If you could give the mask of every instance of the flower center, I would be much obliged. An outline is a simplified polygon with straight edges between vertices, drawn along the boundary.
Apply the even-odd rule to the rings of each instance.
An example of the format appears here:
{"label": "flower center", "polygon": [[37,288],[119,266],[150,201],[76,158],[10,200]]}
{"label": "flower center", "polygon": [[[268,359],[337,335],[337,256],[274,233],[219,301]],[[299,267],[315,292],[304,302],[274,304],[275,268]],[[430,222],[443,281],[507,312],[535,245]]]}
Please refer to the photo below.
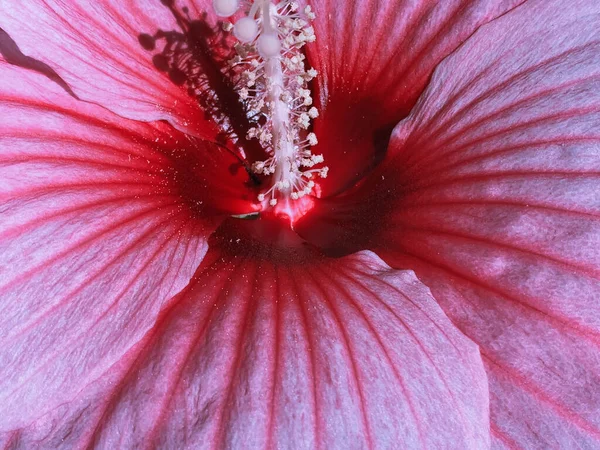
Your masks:
{"label": "flower center", "polygon": [[[328,167],[322,165],[324,156],[312,154],[311,148],[318,143],[316,135],[309,131],[311,120],[318,116],[318,111],[312,104],[312,99],[308,84],[317,74],[316,70],[305,68],[305,58],[301,50],[304,45],[315,40],[314,30],[308,23],[315,17],[309,5],[300,11],[296,2],[287,0],[275,4],[269,0],[255,0],[248,3],[244,17],[237,20],[235,24],[225,23],[225,29],[231,31],[239,42],[234,46],[237,54],[229,63],[234,72],[234,82],[240,99],[245,105],[248,118],[253,124],[248,133],[248,139],[258,139],[269,157],[265,160],[253,162],[252,169],[255,173],[272,177],[270,188],[258,195],[258,200],[272,206],[277,205],[279,200],[297,200],[312,193],[316,186],[314,177],[327,177]],[[222,17],[229,17],[236,13],[239,7],[239,0],[213,0],[215,13]]]}

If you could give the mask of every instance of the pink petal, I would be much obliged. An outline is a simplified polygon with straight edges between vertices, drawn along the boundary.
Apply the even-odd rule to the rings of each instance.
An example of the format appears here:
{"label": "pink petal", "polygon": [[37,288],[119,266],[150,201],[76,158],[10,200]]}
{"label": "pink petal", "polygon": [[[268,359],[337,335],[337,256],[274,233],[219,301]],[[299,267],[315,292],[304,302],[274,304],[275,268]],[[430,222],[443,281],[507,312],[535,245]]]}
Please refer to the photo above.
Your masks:
{"label": "pink petal", "polygon": [[[69,448],[90,445],[102,448],[135,448],[142,446],[165,448],[394,448],[400,444],[409,448],[439,448],[451,441],[458,448],[484,449],[489,445],[487,384],[478,349],[449,322],[426,289],[411,272],[393,271],[373,254],[367,252],[340,260],[311,260],[304,263],[264,260],[253,254],[239,255],[248,245],[244,242],[235,245],[238,255],[215,251],[190,285],[160,317],[157,326],[148,332],[142,342],[63,410],[16,433],[25,447],[39,437],[46,446],[62,445]],[[43,426],[55,420],[50,432]]]}
{"label": "pink petal", "polygon": [[[125,117],[147,121],[166,119],[174,123],[178,128],[203,137],[214,135],[217,131],[215,123],[206,120],[195,96],[188,95],[186,85],[180,86],[171,80],[174,74],[157,70],[155,56],[161,53],[165,40],[157,40],[155,50],[146,50],[142,44],[149,46],[150,36],[159,31],[183,33],[175,16],[165,4],[170,2],[150,1],[145,2],[114,0],[89,1],[27,0],[4,6],[0,19],[0,25],[15,41],[24,54],[45,63],[54,70],[80,98],[100,104]],[[195,0],[190,11],[194,19],[201,19],[201,12],[212,9],[210,0]],[[200,63],[200,71],[204,74],[216,75],[218,70],[209,56]],[[206,46],[197,50],[204,56],[208,51]],[[180,4],[176,11],[185,17]]]}
{"label": "pink petal", "polygon": [[462,44],[477,28],[523,2],[525,0],[446,0],[441,2],[396,0],[369,0],[353,1],[324,0],[311,2],[316,15],[314,26],[317,41],[307,47],[309,59],[320,73],[316,88],[322,117],[315,122],[315,130],[321,144],[317,148],[331,168],[328,178],[321,183],[325,194],[339,192],[353,183],[372,166],[385,150],[391,129],[407,115],[426,86],[434,69],[440,61]]}
{"label": "pink petal", "polygon": [[[372,232],[371,246],[392,266],[413,268],[454,322],[481,347],[490,381],[492,429],[497,448],[596,448],[600,446],[600,280],[600,152],[600,8],[596,0],[580,0],[567,4],[557,0],[530,2],[478,31],[463,47],[439,66],[428,89],[409,118],[396,128],[392,142],[393,157],[358,191],[324,207],[336,211],[353,210],[356,220],[339,223],[341,229]],[[379,230],[367,222],[374,215],[368,202],[388,211],[387,218],[379,217]]]}
{"label": "pink petal", "polygon": [[[24,426],[43,414],[78,396],[83,388],[122,360],[154,323],[166,300],[186,286],[208,248],[206,238],[219,221],[217,216],[210,217],[230,196],[241,197],[234,178],[217,172],[206,177],[222,177],[221,184],[207,190],[203,177],[194,178],[195,164],[207,168],[217,156],[203,157],[206,147],[191,147],[181,134],[162,124],[145,124],[124,120],[101,108],[74,100],[58,85],[39,74],[0,62],[0,115],[2,119],[0,165],[0,337],[0,431]],[[195,181],[198,185],[197,197],[188,198],[181,195]],[[221,170],[228,174],[228,165]]]}

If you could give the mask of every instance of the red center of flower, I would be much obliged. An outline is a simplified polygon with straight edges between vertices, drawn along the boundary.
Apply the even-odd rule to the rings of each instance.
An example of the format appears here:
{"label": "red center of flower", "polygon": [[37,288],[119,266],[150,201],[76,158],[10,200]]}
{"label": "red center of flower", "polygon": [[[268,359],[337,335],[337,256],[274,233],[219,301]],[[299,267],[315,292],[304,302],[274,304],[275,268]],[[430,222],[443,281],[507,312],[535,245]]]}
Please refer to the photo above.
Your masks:
{"label": "red center of flower", "polygon": [[[215,1],[216,12],[222,17],[233,17],[233,23],[226,21],[211,27],[205,19],[192,20],[185,9],[181,11],[168,4],[182,31],[159,31],[153,36],[144,34],[139,37],[140,45],[149,50],[161,50],[152,57],[156,68],[167,73],[172,81],[184,88],[195,98],[215,126],[203,136],[186,136],[184,143],[180,138],[164,144],[174,172],[167,177],[176,187],[195,215],[202,219],[212,215],[227,222],[217,232],[223,242],[236,242],[243,237],[254,246],[295,250],[303,240],[334,254],[344,254],[348,245],[354,251],[366,248],[367,229],[362,225],[375,226],[369,221],[362,221],[360,226],[341,230],[336,221],[336,208],[323,197],[349,189],[372,168],[378,158],[361,155],[373,151],[374,132],[362,132],[370,118],[366,108],[360,127],[353,125],[347,130],[326,113],[312,125],[319,112],[313,105],[313,87],[320,96],[318,72],[311,68],[304,53],[305,45],[316,38],[309,22],[315,15],[309,7],[299,8],[296,2],[257,0],[247,4],[246,10],[236,12],[239,2]],[[313,153],[314,148],[328,154],[328,164],[333,165],[330,178],[322,154]],[[361,204],[351,212],[373,217]],[[352,136],[360,131],[363,138],[359,143]],[[330,151],[332,147],[344,146],[344,152]],[[362,167],[362,171],[349,172],[350,167]],[[373,201],[363,199],[366,206],[372,205]],[[320,146],[316,135],[323,138]]]}

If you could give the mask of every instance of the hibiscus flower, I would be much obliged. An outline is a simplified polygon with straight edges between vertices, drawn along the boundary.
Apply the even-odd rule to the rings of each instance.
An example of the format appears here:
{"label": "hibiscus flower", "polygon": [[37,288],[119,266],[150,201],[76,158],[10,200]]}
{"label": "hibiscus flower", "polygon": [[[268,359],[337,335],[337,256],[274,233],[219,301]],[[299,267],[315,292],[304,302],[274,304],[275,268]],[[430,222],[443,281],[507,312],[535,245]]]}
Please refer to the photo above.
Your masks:
{"label": "hibiscus flower", "polygon": [[[600,134],[600,4],[595,0],[312,1],[309,8],[281,1],[281,15],[305,14],[299,32],[308,43],[299,50],[264,24],[269,2],[257,2],[262,11],[237,10],[230,0],[192,0],[97,0],[0,1],[0,128],[0,445],[7,449],[66,448],[460,448],[598,448],[600,444],[600,269]],[[241,66],[256,59],[273,80],[279,66],[266,67],[272,59],[300,58],[289,67],[300,90],[300,103],[281,92],[266,99],[291,105],[284,123],[299,119],[290,135],[277,134],[277,121],[255,105],[278,83],[248,84],[248,77],[229,63],[234,51]],[[279,138],[298,145],[307,162],[282,172],[268,149]],[[257,53],[248,60],[235,38],[255,43]],[[247,15],[251,21],[226,31]]]}

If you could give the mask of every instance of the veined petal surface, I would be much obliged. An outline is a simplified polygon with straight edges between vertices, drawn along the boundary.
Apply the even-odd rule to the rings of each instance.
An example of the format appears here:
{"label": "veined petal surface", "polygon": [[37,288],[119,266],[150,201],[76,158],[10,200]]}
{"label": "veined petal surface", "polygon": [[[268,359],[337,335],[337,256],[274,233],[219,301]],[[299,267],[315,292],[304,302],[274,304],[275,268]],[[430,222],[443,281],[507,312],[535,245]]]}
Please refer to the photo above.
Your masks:
{"label": "veined petal surface", "polygon": [[524,0],[446,0],[441,2],[418,0],[368,0],[352,1],[323,0],[310,2],[316,15],[314,25],[317,42],[307,46],[308,59],[320,73],[315,88],[322,116],[314,122],[320,145],[315,149],[324,154],[326,163],[331,167],[328,178],[322,181],[323,196],[339,193],[358,180],[384,155],[392,128],[408,114],[427,85],[435,67],[481,26],[521,4]]}
{"label": "veined petal surface", "polygon": [[36,444],[60,448],[77,448],[89,445],[98,448],[234,448],[329,449],[432,448],[480,449],[489,446],[487,382],[478,348],[452,325],[421,282],[410,272],[393,271],[369,251],[337,260],[313,261],[306,265],[262,257],[246,251],[247,241],[227,243],[241,248],[245,256],[233,256],[226,251],[211,250],[188,288],[172,301],[136,348],[77,398],[49,418],[12,434],[16,448],[35,448]]}
{"label": "veined petal surface", "polygon": [[[176,62],[165,57],[162,52],[167,45],[178,47],[182,57],[185,48],[194,47],[202,73],[217,76],[218,70],[211,58],[209,44],[216,21],[213,14],[203,14],[212,11],[212,2],[199,0],[189,3],[183,2],[177,10],[168,7],[173,2],[104,0],[91,2],[87,0],[27,0],[20,2],[0,0],[0,25],[14,40],[23,54],[47,64],[59,75],[79,98],[99,104],[127,118],[145,121],[169,120],[178,128],[202,138],[213,136],[218,132],[215,120],[206,120],[196,95],[189,95],[183,79],[186,75],[179,70]],[[182,10],[185,5],[201,25],[190,31],[190,24]],[[151,38],[158,32],[159,40]]]}
{"label": "veined petal surface", "polygon": [[[369,236],[353,245],[372,248],[393,267],[412,268],[463,332],[480,345],[489,377],[493,443],[496,448],[597,448],[600,444],[600,280],[600,39],[600,6],[597,1],[581,0],[568,3],[553,1],[530,1],[482,28],[436,70],[429,87],[409,117],[394,130],[389,158],[374,175],[355,191],[322,204],[322,220],[338,221],[337,235],[329,244],[340,249],[351,236]],[[316,223],[304,225],[305,230],[315,229]],[[373,213],[385,211],[383,219]]]}
{"label": "veined petal surface", "polygon": [[[213,199],[226,198],[237,186],[224,158],[212,165],[219,153],[210,146],[194,145],[165,123],[151,124],[127,121],[101,108],[72,99],[60,86],[35,72],[12,66],[0,60],[0,111],[2,126],[0,133],[0,325],[0,431],[24,426],[43,414],[76,397],[89,384],[122,360],[154,323],[166,301],[187,285],[207,250],[206,238],[224,214]],[[221,167],[208,173],[209,182],[195,169]],[[242,190],[236,190],[231,196],[241,198]],[[190,184],[192,178],[198,185],[197,193]],[[194,191],[196,197],[182,195]]]}

